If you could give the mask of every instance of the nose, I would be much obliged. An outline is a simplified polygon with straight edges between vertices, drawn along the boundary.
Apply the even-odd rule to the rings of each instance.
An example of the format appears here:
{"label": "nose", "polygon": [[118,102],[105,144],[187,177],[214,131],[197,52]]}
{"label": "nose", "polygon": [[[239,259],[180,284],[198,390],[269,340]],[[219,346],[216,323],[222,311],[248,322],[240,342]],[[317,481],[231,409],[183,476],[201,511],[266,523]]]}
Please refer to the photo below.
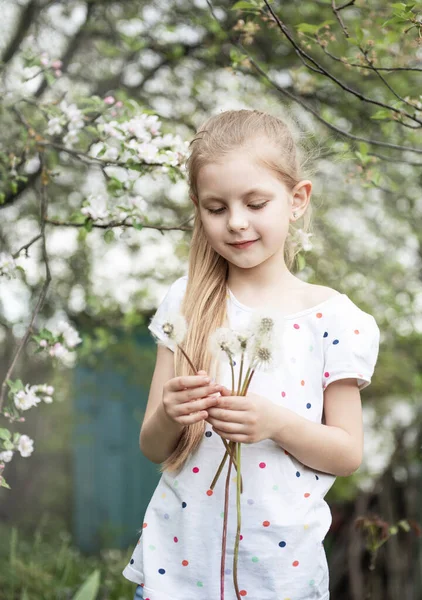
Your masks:
{"label": "nose", "polygon": [[229,231],[237,231],[246,230],[248,227],[248,221],[246,215],[240,211],[241,212],[235,212],[231,213],[228,219],[227,223],[227,227]]}

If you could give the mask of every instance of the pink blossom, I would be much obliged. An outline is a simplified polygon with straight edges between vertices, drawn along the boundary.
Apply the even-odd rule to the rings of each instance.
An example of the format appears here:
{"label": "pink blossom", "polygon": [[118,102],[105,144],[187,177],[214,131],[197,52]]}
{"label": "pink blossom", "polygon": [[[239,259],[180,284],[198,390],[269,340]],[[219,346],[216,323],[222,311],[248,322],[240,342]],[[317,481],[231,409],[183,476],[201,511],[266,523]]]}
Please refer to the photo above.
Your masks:
{"label": "pink blossom", "polygon": [[51,67],[54,69],[61,69],[62,65],[62,61],[60,60],[55,60],[51,63]]}
{"label": "pink blossom", "polygon": [[106,104],[110,104],[108,105],[114,104],[115,100],[116,99],[112,96],[108,96],[104,99],[104,103]]}
{"label": "pink blossom", "polygon": [[54,73],[57,78],[58,76],[58,78],[62,76],[62,71],[60,70],[56,70]]}
{"label": "pink blossom", "polygon": [[116,102],[115,106],[118,108],[121,108],[123,106],[123,102],[121,101],[117,101],[119,102]]}

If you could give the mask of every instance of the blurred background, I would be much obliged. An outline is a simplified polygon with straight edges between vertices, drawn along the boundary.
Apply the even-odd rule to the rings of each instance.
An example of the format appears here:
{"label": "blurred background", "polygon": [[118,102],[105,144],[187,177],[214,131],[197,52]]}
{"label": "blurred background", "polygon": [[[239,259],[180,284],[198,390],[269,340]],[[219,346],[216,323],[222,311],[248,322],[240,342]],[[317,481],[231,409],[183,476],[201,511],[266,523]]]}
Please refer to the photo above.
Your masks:
{"label": "blurred background", "polygon": [[422,600],[422,472],[421,468],[422,322],[422,95],[422,11],[414,3],[315,0],[295,2],[177,0],[173,2],[111,1],[0,0],[0,376],[3,383],[0,405],[0,463],[3,477],[0,489],[0,599],[41,600],[74,598],[82,586],[84,598],[121,600],[133,597],[134,586],[121,575],[142,526],[144,512],[159,478],[159,469],[142,455],[137,444],[155,359],[155,344],[145,327],[171,282],[186,273],[192,215],[183,165],[193,133],[206,117],[227,109],[254,108],[288,119],[304,153],[314,186],[312,237],[304,236],[294,271],[304,280],[338,289],[375,318],[381,330],[380,354],[372,384],[362,392],[365,429],[365,462],[351,478],[338,478],[328,497],[334,519],[325,543],[330,569],[331,596],[336,600]]}

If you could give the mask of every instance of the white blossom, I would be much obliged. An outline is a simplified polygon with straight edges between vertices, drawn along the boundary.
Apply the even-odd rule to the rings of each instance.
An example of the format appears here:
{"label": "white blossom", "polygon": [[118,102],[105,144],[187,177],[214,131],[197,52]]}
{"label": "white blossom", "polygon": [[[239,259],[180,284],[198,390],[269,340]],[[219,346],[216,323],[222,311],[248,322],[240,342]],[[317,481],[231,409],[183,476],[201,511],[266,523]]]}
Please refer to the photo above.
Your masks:
{"label": "white blossom", "polygon": [[29,457],[32,453],[34,449],[33,447],[34,441],[26,435],[21,435],[19,439],[18,446],[18,450],[20,453],[22,457]]}
{"label": "white blossom", "polygon": [[4,462],[7,463],[11,461],[14,453],[10,450],[8,450],[0,452],[0,462]]}
{"label": "white blossom", "polygon": [[298,240],[304,251],[308,251],[312,250],[313,246],[309,238],[313,236],[313,235],[314,234],[305,232],[301,229],[297,229],[296,233]]}
{"label": "white blossom", "polygon": [[40,402],[40,398],[36,394],[34,389],[27,384],[25,387],[25,390],[21,390],[14,394],[14,401],[15,405],[19,410],[26,411],[35,406]]}
{"label": "white blossom", "polygon": [[65,344],[69,349],[73,348],[77,345],[82,342],[82,340],[77,332],[70,324],[65,321],[61,321],[58,325],[57,331],[63,335]]}
{"label": "white blossom", "polygon": [[48,404],[51,404],[53,402],[53,398],[50,396],[44,396],[43,401]]}
{"label": "white blossom", "polygon": [[60,358],[66,356],[68,353],[68,351],[61,343],[57,342],[50,348],[49,352],[50,356]]}
{"label": "white blossom", "polygon": [[16,272],[16,267],[17,269],[16,263],[12,255],[1,251],[0,256],[0,276],[4,275],[9,279],[15,276]]}
{"label": "white blossom", "polygon": [[109,218],[110,212],[107,206],[107,201],[105,197],[101,195],[90,194],[87,198],[87,204],[81,209],[81,213],[92,218],[94,220],[99,220]]}
{"label": "white blossom", "polygon": [[60,117],[53,117],[48,121],[47,132],[50,135],[59,135],[63,132],[63,128]]}

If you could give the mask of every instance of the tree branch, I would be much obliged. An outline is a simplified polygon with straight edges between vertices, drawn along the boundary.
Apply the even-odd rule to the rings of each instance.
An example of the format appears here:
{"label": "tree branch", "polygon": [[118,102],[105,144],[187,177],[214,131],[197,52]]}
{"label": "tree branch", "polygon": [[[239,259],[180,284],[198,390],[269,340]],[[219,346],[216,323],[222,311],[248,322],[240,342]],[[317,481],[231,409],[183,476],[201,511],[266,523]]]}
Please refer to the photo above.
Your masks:
{"label": "tree branch", "polygon": [[[27,343],[32,333],[35,320],[38,314],[43,307],[47,292],[51,279],[51,274],[49,264],[49,260],[46,248],[45,229],[47,218],[48,199],[46,189],[48,177],[46,171],[45,163],[42,166],[41,189],[40,224],[40,233],[38,238],[42,237],[42,254],[45,265],[46,275],[40,294],[29,324],[23,337],[18,345],[1,387],[0,398],[0,414],[2,409],[7,392],[7,382],[10,378],[15,368],[20,355]],[[43,164],[44,157],[41,158]]]}
{"label": "tree branch", "polygon": [[[372,99],[357,91],[349,87],[328,71],[311,56],[299,46],[293,38],[284,24],[273,10],[267,0],[264,0],[266,6],[275,23],[290,42],[299,58],[304,57],[317,67],[317,72],[324,75],[335,83],[345,91],[356,97],[360,100],[372,104],[391,110],[391,111],[404,116],[416,122],[422,127],[422,120],[419,119],[405,111]],[[308,69],[315,71],[315,69],[303,61],[305,65]]]}

